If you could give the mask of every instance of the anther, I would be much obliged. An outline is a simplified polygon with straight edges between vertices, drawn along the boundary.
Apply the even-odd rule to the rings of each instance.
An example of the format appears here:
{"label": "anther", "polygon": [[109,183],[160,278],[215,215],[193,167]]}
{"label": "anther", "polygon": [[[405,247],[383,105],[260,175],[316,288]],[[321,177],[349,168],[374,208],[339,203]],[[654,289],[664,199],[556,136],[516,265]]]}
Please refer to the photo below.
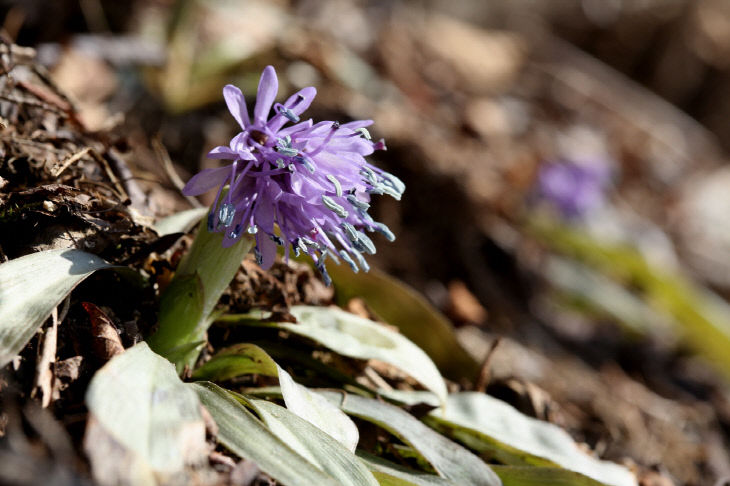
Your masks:
{"label": "anther", "polygon": [[348,202],[358,209],[363,211],[367,211],[370,207],[370,204],[366,202],[360,200],[353,194],[348,194],[346,198],[347,198]]}
{"label": "anther", "polygon": [[218,213],[219,221],[224,227],[229,227],[232,223],[233,219],[235,215],[235,207],[229,203],[225,203],[221,205]]}
{"label": "anther", "polygon": [[321,199],[324,205],[329,209],[342,218],[347,218],[348,214],[344,207],[335,202],[332,198],[326,195],[321,195]]}
{"label": "anther", "polygon": [[325,177],[335,186],[336,195],[340,198],[343,194],[341,185],[339,181],[334,175],[329,174]]}

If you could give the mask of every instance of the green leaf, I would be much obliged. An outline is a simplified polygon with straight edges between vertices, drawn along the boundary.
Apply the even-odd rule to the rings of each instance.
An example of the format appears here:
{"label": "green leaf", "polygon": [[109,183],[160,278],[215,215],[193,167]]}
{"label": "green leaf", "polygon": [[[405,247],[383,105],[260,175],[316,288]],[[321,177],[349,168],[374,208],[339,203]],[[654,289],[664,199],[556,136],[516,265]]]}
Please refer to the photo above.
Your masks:
{"label": "green leaf", "polygon": [[537,238],[552,248],[586,264],[628,287],[639,289],[648,303],[662,315],[667,315],[697,352],[713,362],[721,372],[730,378],[730,305],[717,295],[680,274],[669,269],[651,265],[638,250],[630,246],[601,241],[582,231],[562,225],[535,222],[528,229]]}
{"label": "green leaf", "polygon": [[11,260],[0,265],[0,367],[4,366],[20,352],[57,305],[84,279],[97,270],[111,266],[95,255],[72,249],[61,249],[35,253]]}
{"label": "green leaf", "polygon": [[337,407],[325,398],[303,386],[296,383],[288,373],[278,366],[278,373],[281,390],[287,409],[318,428],[336,440],[350,452],[355,451],[359,438],[359,432],[352,420]]}
{"label": "green leaf", "polygon": [[344,396],[331,392],[320,392],[343,409],[347,413],[376,424],[395,435],[422,455],[441,476],[458,484],[477,486],[481,485],[490,486],[501,485],[500,480],[492,470],[474,454],[431,429],[417,419],[398,407],[373,399],[369,399],[353,395]]}
{"label": "green leaf", "polygon": [[315,426],[286,409],[268,401],[251,398],[246,400],[255,410],[273,433],[316,466],[338,480],[340,485],[349,486],[377,486],[378,482],[362,461],[352,452],[344,447],[338,442]]}
{"label": "green leaf", "polygon": [[[207,458],[207,449],[205,441],[205,426],[200,413],[200,403],[195,393],[182,383],[170,362],[156,354],[143,342],[115,357],[96,372],[89,385],[85,398],[88,409],[95,422],[117,443],[129,452],[135,463],[135,469],[147,470],[155,474],[172,475],[181,472],[186,464],[200,464]],[[95,449],[95,442],[87,437],[85,448],[95,471],[105,469],[110,458]]]}
{"label": "green leaf", "polygon": [[504,486],[602,486],[603,484],[579,473],[560,468],[550,467],[501,466],[496,465],[492,467],[502,481]]}
{"label": "green leaf", "polygon": [[400,485],[408,486],[412,485],[417,486],[459,486],[455,483],[435,475],[412,470],[390,462],[382,458],[363,451],[358,451],[357,454],[371,470],[382,486],[387,485],[399,486]]}
{"label": "green leaf", "polygon": [[276,364],[272,358],[261,348],[252,344],[238,344],[222,350],[192,374],[194,379],[226,380],[245,374],[256,373],[279,378],[281,393],[288,409],[300,417],[306,420],[340,442],[351,451],[355,450],[359,437],[358,429],[349,417],[323,397],[296,383],[288,373]]}
{"label": "green leaf", "polygon": [[217,438],[222,445],[241,457],[255,462],[261,470],[286,486],[338,486],[339,482],[314,466],[275,435],[227,391],[211,383],[203,382],[189,385],[196,393],[215,421],[219,429]]}
{"label": "green leaf", "polygon": [[158,331],[147,339],[152,349],[174,362],[180,372],[186,364],[192,369],[199,354],[197,347],[182,356],[172,353],[189,344],[203,340],[211,322],[211,315],[221,295],[231,282],[243,259],[253,245],[253,240],[249,237],[243,237],[230,248],[222,248],[223,233],[212,233],[207,230],[207,223],[204,219],[200,224],[193,244],[180,263],[172,281],[161,297]]}
{"label": "green leaf", "polygon": [[[333,307],[295,306],[289,310],[297,319],[298,323],[274,323],[276,327],[313,340],[342,355],[360,359],[377,359],[392,365],[408,373],[444,401],[447,393],[445,384],[435,365],[423,351],[402,335],[380,324]],[[237,316],[224,316],[225,321],[234,321]]]}
{"label": "green leaf", "polygon": [[375,269],[355,274],[345,265],[329,265],[328,270],[333,280],[338,304],[344,307],[351,298],[358,297],[363,298],[371,310],[384,321],[399,328],[404,335],[428,354],[445,376],[456,381],[465,378],[472,381],[479,371],[478,365],[457,341],[451,323],[433,306],[424,297],[407,285]]}
{"label": "green leaf", "polygon": [[208,361],[194,371],[192,377],[197,380],[224,381],[247,374],[257,374],[274,377],[278,377],[278,366],[266,352],[257,345],[246,343],[239,343],[221,350]]}
{"label": "green leaf", "polygon": [[209,208],[198,208],[182,211],[162,219],[153,225],[159,236],[163,236],[176,233],[185,233],[192,229],[203,217],[207,215]]}
{"label": "green leaf", "polygon": [[501,462],[516,465],[529,465],[551,466],[556,465],[578,472],[603,483],[614,486],[636,486],[636,479],[632,473],[625,468],[617,464],[596,459],[583,452],[567,433],[558,426],[526,416],[508,404],[483,393],[470,392],[449,395],[445,408],[433,410],[429,415],[428,421],[440,429],[449,431],[455,437],[481,453],[489,453]]}

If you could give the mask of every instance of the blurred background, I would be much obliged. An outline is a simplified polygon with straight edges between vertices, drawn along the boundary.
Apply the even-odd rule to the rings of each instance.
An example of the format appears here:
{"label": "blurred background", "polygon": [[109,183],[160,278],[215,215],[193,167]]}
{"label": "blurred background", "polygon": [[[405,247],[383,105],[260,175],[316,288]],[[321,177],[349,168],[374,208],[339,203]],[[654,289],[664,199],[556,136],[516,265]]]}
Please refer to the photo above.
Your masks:
{"label": "blurred background", "polygon": [[560,424],[604,457],[640,467],[643,484],[719,484],[730,475],[730,388],[730,165],[730,3],[726,0],[299,1],[169,0],[145,1],[79,0],[0,0],[4,38],[35,50],[57,85],[73,99],[88,130],[107,132],[133,172],[150,216],[164,216],[192,206],[178,191],[192,174],[217,162],[204,157],[212,147],[226,143],[238,128],[222,102],[221,87],[228,82],[240,86],[252,105],[261,69],[271,63],[280,75],[280,96],[305,86],[316,86],[319,94],[307,114],[316,120],[374,119],[373,137],[386,139],[388,151],[376,153],[373,162],[400,177],[409,187],[401,203],[383,197],[375,202],[375,219],[386,223],[399,237],[393,245],[379,240],[375,267],[412,285],[455,323],[457,339],[474,364],[488,357],[487,391],[510,401],[528,414]]}

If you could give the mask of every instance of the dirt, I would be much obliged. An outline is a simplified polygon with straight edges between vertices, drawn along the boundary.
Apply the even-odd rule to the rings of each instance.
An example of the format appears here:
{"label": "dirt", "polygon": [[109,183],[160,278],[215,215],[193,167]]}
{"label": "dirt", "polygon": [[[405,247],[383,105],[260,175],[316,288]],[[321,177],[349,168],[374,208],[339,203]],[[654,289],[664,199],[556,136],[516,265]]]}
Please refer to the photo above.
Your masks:
{"label": "dirt", "polygon": [[[319,97],[312,114],[337,119],[372,117],[389,148],[377,163],[402,178],[409,188],[402,203],[379,202],[376,217],[399,235],[395,245],[380,244],[375,264],[419,289],[457,325],[457,335],[468,352],[483,365],[483,374],[450,384],[452,389],[478,389],[508,401],[524,413],[559,424],[598,456],[628,465],[638,473],[642,486],[723,484],[730,475],[730,389],[725,378],[677,339],[631,335],[605,315],[586,319],[557,307],[543,265],[550,253],[525,224],[535,201],[534,184],[541,162],[562,156],[565,135],[582,148],[600,138],[623,176],[615,189],[617,205],[626,204],[674,245],[680,268],[722,296],[730,291],[691,256],[687,237],[671,212],[683,200],[688,179],[711,175],[724,163],[723,149],[706,127],[550,33],[538,38],[524,31],[480,28],[412,6],[382,11],[352,6],[366,22],[385,18],[376,36],[356,29],[345,40],[333,25],[319,26],[313,19],[324,18],[324,6],[294,5],[301,18],[291,30],[256,48],[244,71],[253,73],[266,62],[304,63],[317,69]],[[113,356],[147,336],[154,329],[159,290],[166,285],[190,237],[178,235],[159,237],[152,227],[153,219],[190,206],[177,191],[178,180],[197,170],[204,149],[222,143],[232,130],[221,102],[176,110],[145,86],[128,107],[125,123],[105,125],[77,107],[65,90],[95,84],[79,75],[82,61],[64,57],[65,87],[59,87],[30,49],[3,42],[0,53],[0,261],[51,248],[79,248],[139,272],[148,280],[135,282],[113,272],[96,273],[80,285],[0,377],[0,479],[11,484],[34,484],[53,478],[56,484],[92,484],[81,446],[87,420],[83,394],[93,373]],[[266,272],[247,258],[220,303],[237,312],[265,308],[285,320],[292,304],[331,305],[335,295],[307,264],[280,262]],[[254,332],[267,351],[291,369],[319,361],[363,384],[381,380],[392,387],[410,389],[416,386],[408,377],[380,364],[342,359],[320,348],[305,357],[277,354],[277,340],[289,337],[267,329]],[[275,484],[252,465],[220,449],[210,453],[210,475],[200,477],[200,484]],[[235,337],[236,330],[213,328],[204,358]],[[114,88],[86,101],[111,117]],[[348,78],[348,54],[362,60],[356,81]],[[329,386],[328,376],[299,376],[306,385]],[[125,80],[112,64],[98,61],[115,81]],[[377,429],[364,438],[388,446]],[[367,306],[353,300],[351,310],[368,315]],[[583,31],[570,29],[566,38],[578,43]],[[587,49],[600,56],[599,43]],[[150,12],[138,5],[135,16]]]}

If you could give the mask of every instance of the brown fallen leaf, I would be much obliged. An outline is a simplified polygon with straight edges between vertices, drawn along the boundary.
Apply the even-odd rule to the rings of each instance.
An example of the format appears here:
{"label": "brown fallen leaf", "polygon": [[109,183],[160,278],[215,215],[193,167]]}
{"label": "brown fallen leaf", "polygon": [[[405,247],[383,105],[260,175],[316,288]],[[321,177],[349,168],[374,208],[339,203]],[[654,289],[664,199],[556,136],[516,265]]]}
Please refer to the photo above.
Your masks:
{"label": "brown fallen leaf", "polygon": [[34,389],[30,396],[35,396],[39,391],[41,395],[41,407],[46,408],[51,403],[54,376],[52,372],[52,366],[56,359],[56,354],[58,330],[58,310],[54,307],[51,317],[51,326],[44,330],[41,336],[42,343],[40,347],[40,351],[37,359],[36,372],[34,383]]}
{"label": "brown fallen leaf", "polygon": [[84,302],[81,304],[89,315],[92,324],[93,344],[95,353],[98,359],[105,362],[108,361],[115,356],[124,352],[124,348],[116,328],[111,320],[99,307],[92,303]]}

